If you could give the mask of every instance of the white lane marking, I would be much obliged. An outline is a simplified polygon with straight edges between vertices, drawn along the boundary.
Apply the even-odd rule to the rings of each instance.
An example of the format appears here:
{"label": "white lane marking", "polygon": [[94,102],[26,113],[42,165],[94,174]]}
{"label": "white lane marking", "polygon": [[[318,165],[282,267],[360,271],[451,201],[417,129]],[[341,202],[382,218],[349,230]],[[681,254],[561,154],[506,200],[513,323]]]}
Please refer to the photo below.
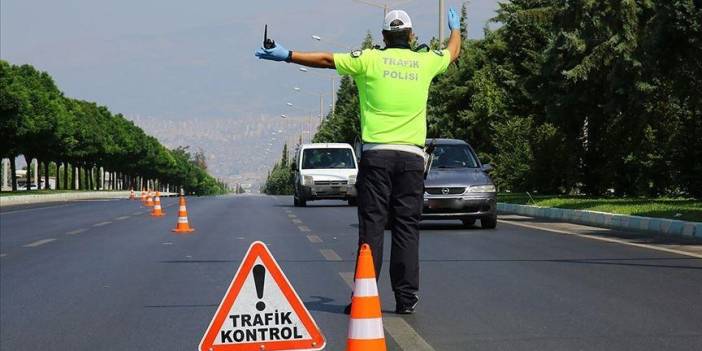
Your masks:
{"label": "white lane marking", "polygon": [[288,209],[286,209],[285,212],[287,213],[291,213],[292,211]]}
{"label": "white lane marking", "polygon": [[309,227],[305,226],[298,226],[298,229],[303,232],[311,232],[311,229]]}
{"label": "white lane marking", "polygon": [[40,240],[24,245],[24,247],[31,248],[40,246],[50,242],[57,240],[53,238],[47,238],[49,239],[44,239]]}
{"label": "white lane marking", "polygon": [[322,243],[322,239],[318,236],[316,235],[307,235],[307,239],[312,243]]}
{"label": "white lane marking", "polygon": [[[435,351],[435,349],[430,345],[402,318],[393,316],[383,316],[383,321],[384,327],[388,334],[392,337],[402,350],[415,351]],[[354,284],[354,272],[340,272],[339,274],[346,284],[352,289]]]}
{"label": "white lane marking", "polygon": [[386,330],[403,350],[422,351],[435,351],[435,349],[430,345],[402,318],[394,316],[383,317],[384,327]]}
{"label": "white lane marking", "polygon": [[115,218],[115,220],[119,221],[120,220],[124,220],[130,218],[130,216],[123,216]]}
{"label": "white lane marking", "polygon": [[292,222],[295,224],[302,224],[303,222],[301,220],[297,219],[292,219]]}
{"label": "white lane marking", "polygon": [[288,217],[291,218],[297,218],[297,216],[293,214],[288,214]]}
{"label": "white lane marking", "polygon": [[104,221],[106,222],[102,222],[94,224],[93,227],[99,227],[107,225],[113,223],[110,221]]}
{"label": "white lane marking", "polygon": [[548,228],[505,220],[500,220],[499,221],[512,225],[524,227],[537,230],[552,232],[560,234],[571,235],[583,238],[613,243],[617,243],[625,245],[648,249],[681,255],[698,258],[702,258],[702,255],[669,248],[659,247],[653,245],[634,243],[619,239],[603,237],[581,234],[569,231],[557,229]]}
{"label": "white lane marking", "polygon": [[334,250],[330,249],[320,249],[321,254],[325,257],[326,260],[331,261],[343,261],[343,260]]}
{"label": "white lane marking", "polygon": [[82,229],[79,229],[71,231],[64,233],[67,235],[74,235],[79,234],[88,230],[84,228],[80,228]]}
{"label": "white lane marking", "polygon": [[0,256],[0,258],[5,257],[8,255],[4,253],[1,253]]}
{"label": "white lane marking", "polygon": [[346,284],[352,289],[353,289],[354,283],[354,272],[340,272],[339,274]]}
{"label": "white lane marking", "polygon": [[131,215],[138,216],[136,215],[140,215],[147,212],[135,212]]}
{"label": "white lane marking", "polygon": [[173,242],[162,242],[162,245],[173,245]]}

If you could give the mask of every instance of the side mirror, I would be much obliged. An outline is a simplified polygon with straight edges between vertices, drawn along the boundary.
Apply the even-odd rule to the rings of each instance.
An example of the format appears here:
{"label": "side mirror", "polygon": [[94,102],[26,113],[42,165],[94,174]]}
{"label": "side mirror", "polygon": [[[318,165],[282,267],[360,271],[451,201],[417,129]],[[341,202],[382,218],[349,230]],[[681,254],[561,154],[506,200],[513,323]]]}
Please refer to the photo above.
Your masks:
{"label": "side mirror", "polygon": [[486,172],[490,172],[490,171],[494,170],[494,166],[491,164],[483,164],[482,166],[482,170]]}

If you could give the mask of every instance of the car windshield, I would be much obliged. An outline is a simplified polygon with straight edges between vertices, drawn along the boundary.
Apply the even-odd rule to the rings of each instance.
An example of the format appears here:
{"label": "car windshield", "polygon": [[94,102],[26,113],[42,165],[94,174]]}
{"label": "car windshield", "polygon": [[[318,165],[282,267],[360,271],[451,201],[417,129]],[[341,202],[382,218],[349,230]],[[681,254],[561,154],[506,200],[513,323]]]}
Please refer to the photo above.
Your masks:
{"label": "car windshield", "polygon": [[432,168],[442,169],[465,168],[478,168],[478,162],[469,148],[464,145],[437,145],[434,151],[433,155]]}
{"label": "car windshield", "polygon": [[305,149],[303,153],[302,165],[302,169],[352,169],[356,168],[355,161],[351,149],[345,148],[323,148],[319,149]]}

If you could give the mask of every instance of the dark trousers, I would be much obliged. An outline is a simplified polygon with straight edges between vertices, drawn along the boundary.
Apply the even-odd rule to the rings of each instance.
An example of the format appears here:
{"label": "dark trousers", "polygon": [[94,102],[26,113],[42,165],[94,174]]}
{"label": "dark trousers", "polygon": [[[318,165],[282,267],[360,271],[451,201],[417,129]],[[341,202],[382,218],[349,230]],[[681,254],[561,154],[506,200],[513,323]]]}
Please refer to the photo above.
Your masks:
{"label": "dark trousers", "polygon": [[419,225],[422,208],[424,159],[420,156],[405,152],[384,150],[365,151],[361,159],[357,185],[358,195],[359,244],[368,243],[371,248],[375,267],[376,277],[380,276],[383,252],[384,232],[386,222],[391,219],[392,242],[390,262],[390,274],[392,287],[398,304],[413,304],[419,287],[419,261],[418,257]]}

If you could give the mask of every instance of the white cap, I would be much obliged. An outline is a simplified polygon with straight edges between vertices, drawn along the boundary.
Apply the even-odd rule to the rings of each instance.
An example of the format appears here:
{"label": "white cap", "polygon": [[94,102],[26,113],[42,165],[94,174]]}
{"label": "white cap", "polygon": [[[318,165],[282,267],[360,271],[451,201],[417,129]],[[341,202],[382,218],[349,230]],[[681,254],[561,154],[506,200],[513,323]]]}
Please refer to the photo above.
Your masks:
{"label": "white cap", "polygon": [[[386,16],[384,22],[383,30],[388,31],[395,31],[407,29],[411,29],[413,25],[409,16],[405,11],[401,10],[391,10]],[[392,23],[396,21],[399,22]]]}

